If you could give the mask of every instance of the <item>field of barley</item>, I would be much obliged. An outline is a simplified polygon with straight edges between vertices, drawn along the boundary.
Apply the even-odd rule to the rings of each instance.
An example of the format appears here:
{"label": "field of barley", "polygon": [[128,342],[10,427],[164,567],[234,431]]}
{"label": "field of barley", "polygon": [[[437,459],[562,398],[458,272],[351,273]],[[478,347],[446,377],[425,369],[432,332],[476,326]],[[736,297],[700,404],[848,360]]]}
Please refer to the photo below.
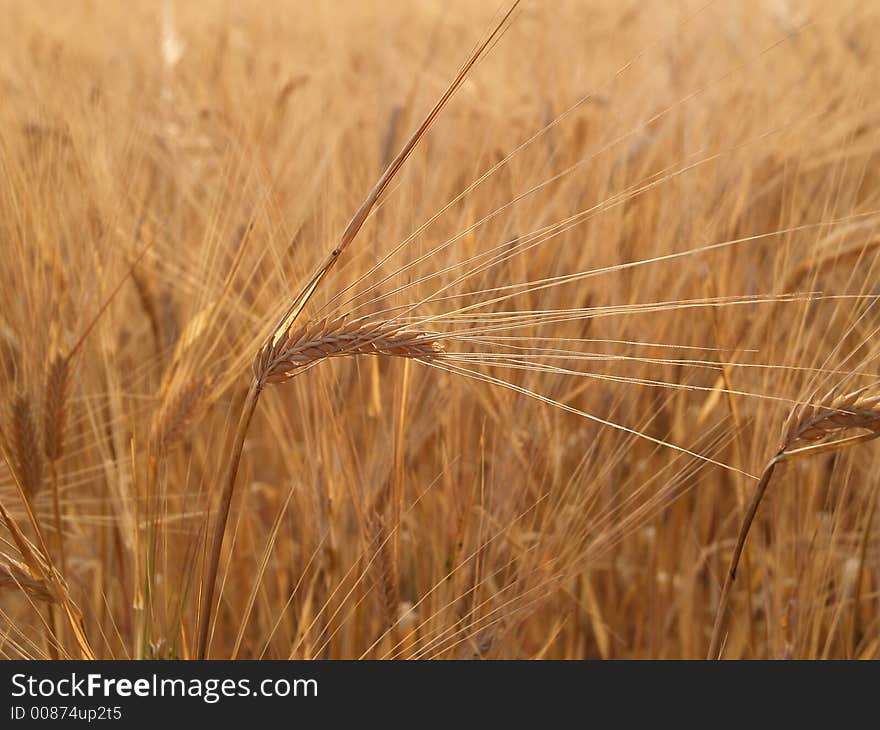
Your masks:
{"label": "field of barley", "polygon": [[304,2],[300,0],[0,0],[0,613],[0,658],[366,658],[371,659],[880,658],[880,335],[880,4],[868,1],[720,0],[450,0]]}

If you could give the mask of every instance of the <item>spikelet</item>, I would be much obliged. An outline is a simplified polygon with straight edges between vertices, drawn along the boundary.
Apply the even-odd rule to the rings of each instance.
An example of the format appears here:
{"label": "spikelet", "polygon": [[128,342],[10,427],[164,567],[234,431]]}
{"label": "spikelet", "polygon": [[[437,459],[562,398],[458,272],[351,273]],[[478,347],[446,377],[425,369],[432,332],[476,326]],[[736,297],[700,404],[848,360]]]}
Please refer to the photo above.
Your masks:
{"label": "spikelet", "polygon": [[175,446],[189,431],[196,417],[210,400],[214,390],[215,380],[211,375],[198,375],[178,385],[171,385],[158,410],[151,426],[151,441],[161,450],[167,450]]}
{"label": "spikelet", "polygon": [[66,405],[69,389],[69,360],[57,352],[50,360],[48,365],[44,392],[43,417],[43,448],[46,458],[51,462],[57,461],[63,455],[63,442],[66,419]]}
{"label": "spikelet", "polygon": [[30,400],[26,394],[17,394],[12,403],[10,429],[13,458],[17,476],[26,494],[30,497],[36,495],[42,486],[43,464],[42,453]]}
{"label": "spikelet", "polygon": [[375,511],[367,526],[371,554],[375,555],[375,564],[376,581],[381,592],[381,599],[386,621],[386,627],[392,627],[397,619],[399,600],[398,582],[393,553],[384,518],[380,513]]}
{"label": "spikelet", "polygon": [[318,361],[333,357],[372,355],[421,359],[433,359],[441,355],[444,349],[438,333],[426,331],[404,329],[392,323],[384,321],[368,323],[348,323],[343,319],[313,321],[302,326],[275,344],[269,343],[261,349],[254,361],[254,374],[262,382],[274,383],[288,380],[299,370]]}
{"label": "spikelet", "polygon": [[823,405],[807,405],[794,411],[784,427],[779,452],[784,457],[829,450],[835,448],[837,444],[844,445],[850,441],[849,437],[855,432],[859,434],[856,438],[861,441],[869,440],[880,436],[880,395],[869,395],[871,386],[841,396],[827,395]]}

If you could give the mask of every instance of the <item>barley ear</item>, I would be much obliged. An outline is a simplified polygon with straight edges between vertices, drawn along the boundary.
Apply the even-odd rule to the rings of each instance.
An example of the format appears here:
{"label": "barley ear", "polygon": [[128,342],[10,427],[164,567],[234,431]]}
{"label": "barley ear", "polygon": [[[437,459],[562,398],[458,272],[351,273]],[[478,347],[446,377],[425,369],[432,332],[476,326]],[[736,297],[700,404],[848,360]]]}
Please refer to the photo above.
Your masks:
{"label": "barley ear", "polygon": [[734,550],[726,574],[716,614],[707,659],[720,659],[721,637],[732,586],[749,531],[777,464],[800,457],[836,451],[880,437],[880,397],[870,394],[871,388],[865,388],[840,396],[833,390],[826,395],[822,404],[806,404],[791,411],[783,431],[783,439],[777,451],[768,462],[760,478],[748,509],[742,521]]}
{"label": "barley ear", "polygon": [[33,577],[25,565],[4,554],[0,554],[0,589],[16,588],[20,590],[32,600],[48,603],[57,603],[57,598],[52,587],[46,580]]}
{"label": "barley ear", "polygon": [[44,393],[43,416],[43,447],[46,458],[51,462],[55,462],[62,456],[64,433],[66,421],[66,408],[69,391],[69,368],[70,361],[57,352],[48,363]]}
{"label": "barley ear", "polygon": [[14,466],[21,484],[28,498],[34,497],[39,491],[42,485],[43,467],[43,459],[33,411],[29,397],[25,394],[21,393],[14,398],[11,410],[10,432]]}
{"label": "barley ear", "polygon": [[151,441],[161,451],[169,450],[179,443],[188,433],[200,411],[209,403],[216,382],[211,375],[198,375],[182,384],[172,384],[162,401],[151,426]]}

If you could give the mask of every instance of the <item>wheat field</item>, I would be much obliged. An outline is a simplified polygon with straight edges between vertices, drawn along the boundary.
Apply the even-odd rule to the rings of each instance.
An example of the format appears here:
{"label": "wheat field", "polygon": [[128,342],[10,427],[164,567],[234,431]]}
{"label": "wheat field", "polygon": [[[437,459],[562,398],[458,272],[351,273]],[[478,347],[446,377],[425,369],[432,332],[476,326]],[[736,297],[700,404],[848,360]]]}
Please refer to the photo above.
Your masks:
{"label": "wheat field", "polygon": [[[396,2],[1,0],[0,62],[0,656],[7,658],[475,659],[768,658],[880,658],[880,444],[880,271],[880,5],[872,2],[759,0],[524,0],[512,9],[492,0]],[[418,139],[410,137],[446,90],[454,91]],[[374,205],[361,205],[390,165]]]}

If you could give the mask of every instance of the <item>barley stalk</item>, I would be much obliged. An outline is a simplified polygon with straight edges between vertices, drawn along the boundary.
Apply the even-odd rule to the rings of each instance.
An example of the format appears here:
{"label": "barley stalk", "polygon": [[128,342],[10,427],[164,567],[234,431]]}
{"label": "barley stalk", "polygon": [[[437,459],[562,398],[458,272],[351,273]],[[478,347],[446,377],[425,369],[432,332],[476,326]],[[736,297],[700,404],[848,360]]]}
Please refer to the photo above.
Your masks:
{"label": "barley stalk", "polygon": [[[196,655],[198,659],[206,659],[216,581],[229,512],[234,492],[236,476],[245,438],[263,386],[269,383],[288,380],[298,369],[328,357],[357,354],[378,354],[419,357],[437,354],[436,341],[426,342],[426,333],[413,334],[404,330],[384,331],[378,324],[367,334],[359,329],[327,331],[325,324],[294,329],[298,318],[320,284],[358,234],[380,197],[394,178],[442,109],[462,83],[471,69],[503,31],[521,0],[514,0],[507,11],[493,29],[471,54],[447,88],[380,177],[348,224],[337,243],[286,309],[256,356],[253,379],[243,404],[221,493],[201,598]],[[309,338],[309,332],[320,334],[318,339]]]}
{"label": "barley stalk", "polygon": [[253,380],[243,404],[228,467],[226,480],[218,508],[200,613],[198,658],[206,658],[211,609],[224,536],[234,491],[234,485],[244,441],[262,389],[267,384],[287,381],[306,368],[326,358],[365,355],[427,359],[438,357],[443,351],[442,343],[438,341],[436,333],[398,329],[386,322],[367,324],[347,324],[342,320],[321,320],[301,326],[290,335],[273,343],[271,338],[258,353],[253,366]]}
{"label": "barley stalk", "polygon": [[750,504],[743,518],[725,578],[716,614],[707,659],[720,658],[720,642],[732,586],[749,531],[777,464],[800,457],[842,449],[880,437],[880,395],[868,396],[869,388],[864,388],[842,396],[828,395],[824,405],[807,405],[792,412],[783,430],[783,438],[776,452],[766,465],[757,485]]}

